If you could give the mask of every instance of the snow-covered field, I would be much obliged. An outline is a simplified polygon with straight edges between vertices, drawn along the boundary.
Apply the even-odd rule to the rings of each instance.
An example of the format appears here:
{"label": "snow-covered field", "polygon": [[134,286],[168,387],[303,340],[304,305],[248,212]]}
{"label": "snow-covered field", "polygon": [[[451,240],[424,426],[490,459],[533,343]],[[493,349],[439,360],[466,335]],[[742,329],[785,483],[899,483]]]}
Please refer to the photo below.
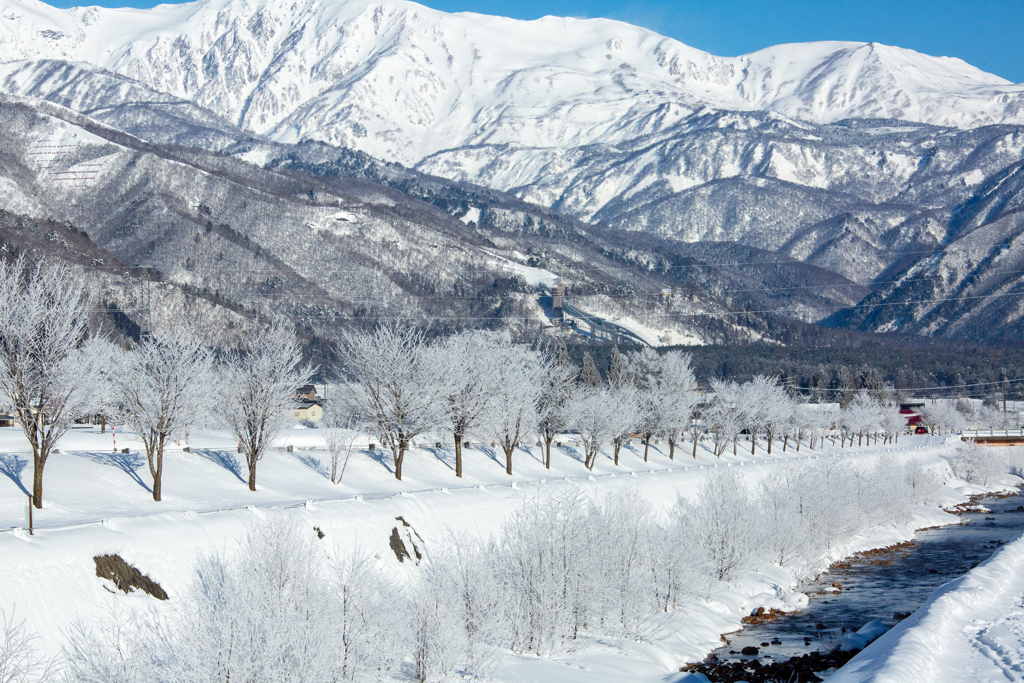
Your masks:
{"label": "snow-covered field", "polygon": [[[131,454],[113,454],[113,436],[96,428],[72,430],[46,465],[44,510],[36,512],[34,537],[12,528],[21,525],[32,470],[27,445],[16,428],[0,429],[0,529],[13,529],[0,534],[0,607],[24,619],[47,653],[57,653],[75,619],[97,622],[116,605],[149,611],[166,609],[188,587],[196,558],[217,551],[232,552],[256,523],[284,519],[310,531],[317,526],[336,555],[350,554],[357,549],[372,556],[380,568],[412,579],[422,568],[411,561],[399,563],[388,542],[395,528],[429,557],[456,533],[479,538],[494,536],[514,511],[539,499],[537,494],[573,490],[599,500],[624,490],[640,494],[662,515],[682,497],[691,497],[710,473],[728,468],[752,484],[791,461],[836,458],[867,467],[883,458],[916,459],[952,478],[942,458],[955,450],[949,437],[903,437],[896,446],[837,449],[782,453],[778,443],[770,456],[760,448],[717,459],[701,445],[694,460],[686,442],[670,462],[665,445],[652,445],[649,464],[642,460],[642,446],[627,446],[618,469],[608,457],[600,457],[592,473],[585,469],[579,449],[563,448],[552,455],[552,470],[544,470],[538,446],[515,452],[515,476],[505,475],[503,453],[477,448],[467,451],[464,480],[454,478],[452,449],[417,448],[406,457],[404,481],[396,481],[390,471],[390,453],[357,449],[339,486],[332,485],[322,471],[327,461],[315,429],[290,428],[258,467],[259,491],[247,491],[245,466],[226,433],[192,433],[192,454],[172,450],[165,465],[163,502],[152,502],[145,460],[137,455],[138,441],[130,434],[117,433],[117,448],[131,447]],[[804,601],[795,575],[777,567],[765,567],[716,590],[708,600],[692,605],[676,633],[655,643],[591,643],[585,650],[544,659],[508,654],[494,678],[509,681],[657,681],[720,645],[720,635],[739,629],[740,619],[759,607],[795,608]],[[171,597],[165,604],[140,593],[125,595],[95,576],[94,555],[117,553],[159,583]],[[937,506],[919,507],[908,521],[839,542],[831,552],[836,557],[909,539],[915,528],[956,522]],[[983,489],[944,486],[935,502],[946,506],[965,499],[963,494]],[[1010,547],[1001,553],[1007,561],[1024,551]],[[446,440],[439,436],[423,439],[428,444]]]}

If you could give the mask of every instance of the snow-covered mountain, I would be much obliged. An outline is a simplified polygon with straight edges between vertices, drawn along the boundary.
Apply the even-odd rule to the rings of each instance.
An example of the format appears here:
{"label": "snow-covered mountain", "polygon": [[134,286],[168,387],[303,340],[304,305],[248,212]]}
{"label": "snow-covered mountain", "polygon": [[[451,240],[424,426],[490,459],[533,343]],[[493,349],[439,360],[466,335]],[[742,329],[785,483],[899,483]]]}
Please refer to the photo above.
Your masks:
{"label": "snow-covered mountain", "polygon": [[891,118],[957,127],[1024,122],[1024,89],[953,58],[938,58],[879,44],[824,42],[777,46],[735,58],[716,57],[638,27],[603,19],[545,18],[530,22],[466,13],[448,14],[400,0],[300,0],[291,4],[245,0],[208,0],[147,10],[90,8],[56,9],[35,0],[1,0],[0,8],[0,62],[48,59],[86,62],[208,109],[246,129],[283,141],[315,139],[359,149],[378,157],[411,165],[440,150],[484,143],[562,148],[615,143],[672,129],[688,117],[707,108],[737,111],[774,111],[787,117],[821,123],[850,118]]}
{"label": "snow-covered mountain", "polygon": [[[310,212],[301,196],[316,185],[350,199],[349,180],[404,207],[403,249],[425,263],[440,239],[489,245],[569,272],[597,259],[659,272],[657,277],[627,283],[628,297],[655,285],[686,286],[722,299],[687,303],[696,312],[738,305],[731,289],[758,290],[756,307],[771,311],[798,279],[808,293],[780,310],[811,322],[879,287],[854,314],[833,317],[836,324],[973,338],[1004,338],[1024,317],[1009,295],[995,317],[959,309],[936,318],[916,303],[903,275],[927,271],[932,260],[970,265],[983,248],[1013,240],[1018,223],[986,215],[965,229],[965,219],[1024,157],[1024,89],[962,62],[875,44],[826,42],[777,46],[735,58],[719,58],[621,21],[547,18],[530,22],[472,14],[447,14],[404,1],[208,0],[147,10],[87,8],[60,10],[34,0],[0,0],[0,89],[21,106],[54,105],[104,125],[106,139],[144,155],[124,168],[150,174],[113,179],[106,197],[87,192],[71,201],[48,191],[38,168],[0,176],[0,211],[80,225],[126,263],[175,272],[208,253],[164,236],[185,234],[175,223],[186,205],[190,222],[206,223],[196,206],[249,213],[262,196],[235,206],[228,199],[241,183],[287,187],[294,217]],[[278,200],[248,218],[266,249],[315,283],[323,274],[302,271],[313,244],[303,227],[293,235]],[[371,274],[381,261],[356,237],[335,252],[341,262],[365,259]],[[726,254],[754,254],[770,268],[732,270]],[[213,270],[190,285],[223,293],[234,288]],[[155,159],[180,156],[203,170],[194,179]],[[626,283],[617,276],[600,282],[579,278],[595,296]],[[391,284],[406,294],[416,289],[403,266]],[[684,277],[690,258],[702,258],[710,273]],[[125,178],[145,186],[145,211]],[[803,270],[782,275],[776,264],[801,262]],[[999,286],[1015,293],[1019,279],[1011,273]],[[235,157],[232,163],[201,155],[196,150]],[[960,290],[944,287],[932,297],[943,299]],[[15,153],[14,168],[29,161]]]}

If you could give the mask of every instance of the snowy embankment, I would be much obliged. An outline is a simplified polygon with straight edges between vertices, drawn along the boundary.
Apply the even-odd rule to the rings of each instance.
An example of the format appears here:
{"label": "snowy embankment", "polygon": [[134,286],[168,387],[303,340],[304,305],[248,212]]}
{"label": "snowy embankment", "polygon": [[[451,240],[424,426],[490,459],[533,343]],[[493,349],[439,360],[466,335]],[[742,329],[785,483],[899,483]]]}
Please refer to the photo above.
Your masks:
{"label": "snowy embankment", "polygon": [[[551,471],[544,469],[537,446],[516,452],[516,475],[508,478],[494,450],[472,449],[468,454],[464,481],[453,477],[450,449],[417,449],[409,455],[404,482],[393,479],[386,454],[357,450],[341,484],[335,487],[323,474],[323,452],[300,450],[316,444],[316,430],[289,429],[279,445],[295,445],[297,452],[273,451],[259,465],[259,491],[246,491],[244,464],[233,454],[223,433],[193,433],[193,453],[173,452],[166,463],[164,502],[151,500],[144,460],[135,455],[132,436],[118,435],[118,447],[132,446],[131,454],[111,454],[110,436],[93,429],[72,432],[46,467],[47,504],[37,513],[35,537],[16,531],[0,533],[0,607],[24,619],[44,650],[56,654],[75,620],[96,623],[117,606],[159,612],[187,590],[197,558],[215,552],[232,553],[257,522],[287,521],[309,530],[320,529],[331,555],[341,558],[358,550],[370,556],[381,570],[414,579],[435,551],[451,545],[452,533],[481,539],[496,536],[513,513],[544,495],[572,491],[600,501],[623,491],[643,495],[656,515],[663,515],[682,498],[692,498],[711,473],[729,470],[752,487],[787,464],[841,461],[862,468],[914,460],[950,479],[945,459],[956,448],[944,438],[906,437],[897,445],[781,453],[778,443],[770,456],[760,448],[717,459],[701,444],[695,460],[684,447],[671,462],[664,447],[652,446],[649,464],[642,460],[642,447],[625,447],[621,468],[603,456],[589,473],[574,448],[559,449],[553,454]],[[509,655],[496,676],[500,679],[655,681],[687,662],[697,661],[721,643],[720,635],[741,628],[740,619],[758,608],[794,609],[805,603],[794,572],[767,565],[762,571],[747,572],[687,608],[685,618],[672,634],[655,642],[619,644],[593,643],[585,650],[543,659]],[[0,432],[0,524],[5,528],[20,526],[31,473],[14,429]],[[935,505],[916,507],[908,518],[851,538],[839,538],[828,553],[833,560],[858,551],[908,540],[916,529],[956,521]],[[165,604],[141,593],[125,595],[97,576],[93,556],[116,553],[161,585],[171,598]],[[947,485],[935,496],[935,504],[959,503],[964,497]],[[396,534],[413,556],[400,563],[392,541]]]}
{"label": "snowy embankment", "polygon": [[1024,537],[1018,537],[973,570],[937,589],[923,606],[859,654],[829,680],[835,683],[957,683],[968,681],[976,683],[1019,681],[1024,677]]}

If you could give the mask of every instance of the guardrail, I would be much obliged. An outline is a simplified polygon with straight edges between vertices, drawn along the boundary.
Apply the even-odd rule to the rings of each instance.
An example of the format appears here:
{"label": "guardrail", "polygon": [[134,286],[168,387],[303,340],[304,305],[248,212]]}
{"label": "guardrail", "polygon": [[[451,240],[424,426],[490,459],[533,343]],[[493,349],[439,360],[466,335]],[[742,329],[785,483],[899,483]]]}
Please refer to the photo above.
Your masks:
{"label": "guardrail", "polygon": [[990,429],[986,430],[965,430],[960,433],[963,438],[988,437],[1024,437],[1024,429]]}

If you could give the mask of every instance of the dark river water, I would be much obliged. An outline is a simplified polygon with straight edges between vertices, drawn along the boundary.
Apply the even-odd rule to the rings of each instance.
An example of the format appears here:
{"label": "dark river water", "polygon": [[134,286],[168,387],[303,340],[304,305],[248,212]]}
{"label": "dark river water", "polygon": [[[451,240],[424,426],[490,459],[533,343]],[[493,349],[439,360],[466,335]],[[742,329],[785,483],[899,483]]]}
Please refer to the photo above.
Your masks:
{"label": "dark river water", "polygon": [[[837,566],[802,589],[811,597],[807,610],[758,625],[749,626],[742,631],[728,636],[730,643],[715,652],[720,661],[731,661],[752,658],[737,654],[747,645],[760,649],[757,658],[764,664],[828,648],[828,644],[840,636],[844,627],[849,631],[855,631],[868,622],[876,619],[891,627],[897,623],[897,613],[912,613],[925,602],[935,588],[963,574],[990,556],[1001,545],[1017,537],[1024,529],[1024,512],[1014,511],[1024,503],[1024,497],[1015,496],[1001,499],[988,498],[980,502],[992,513],[968,513],[960,516],[962,524],[919,532],[912,544],[881,554],[853,558],[849,566]],[[835,581],[843,585],[840,593],[827,592]],[[828,672],[817,674],[824,679]]]}

